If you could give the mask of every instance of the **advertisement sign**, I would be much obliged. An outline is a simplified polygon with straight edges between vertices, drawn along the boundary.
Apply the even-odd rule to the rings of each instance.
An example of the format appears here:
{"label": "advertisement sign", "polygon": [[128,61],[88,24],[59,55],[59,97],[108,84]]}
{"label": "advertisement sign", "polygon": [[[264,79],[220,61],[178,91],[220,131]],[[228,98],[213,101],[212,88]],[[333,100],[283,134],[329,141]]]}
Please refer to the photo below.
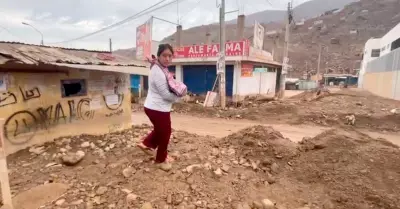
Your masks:
{"label": "advertisement sign", "polygon": [[268,72],[268,68],[254,68],[254,71],[253,72],[259,73],[263,73]]}
{"label": "advertisement sign", "polygon": [[259,49],[263,49],[264,37],[265,30],[263,26],[256,21],[255,22],[254,29],[253,42],[254,48]]}
{"label": "advertisement sign", "polygon": [[152,18],[149,20],[144,24],[137,27],[136,32],[136,59],[141,60],[145,60],[147,56],[151,56],[152,44]]}
{"label": "advertisement sign", "polygon": [[253,77],[253,65],[251,64],[246,63],[242,63],[241,73],[241,77]]}
{"label": "advertisement sign", "polygon": [[[219,44],[212,44],[210,45],[200,45],[186,46],[178,48],[175,51],[175,58],[191,58],[212,57],[218,57],[220,48]],[[230,42],[226,43],[226,56],[248,56],[249,52],[249,48],[248,41],[240,41],[236,42]]]}

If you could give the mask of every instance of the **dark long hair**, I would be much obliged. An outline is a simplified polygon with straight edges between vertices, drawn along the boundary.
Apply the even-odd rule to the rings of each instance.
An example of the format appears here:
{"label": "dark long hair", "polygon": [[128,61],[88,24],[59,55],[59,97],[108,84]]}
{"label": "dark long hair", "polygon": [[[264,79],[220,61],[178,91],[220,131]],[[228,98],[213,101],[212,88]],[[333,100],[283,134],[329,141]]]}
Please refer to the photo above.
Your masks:
{"label": "dark long hair", "polygon": [[173,47],[169,44],[160,44],[158,48],[157,55],[158,58],[165,50],[170,50],[172,53],[173,55],[174,53]]}

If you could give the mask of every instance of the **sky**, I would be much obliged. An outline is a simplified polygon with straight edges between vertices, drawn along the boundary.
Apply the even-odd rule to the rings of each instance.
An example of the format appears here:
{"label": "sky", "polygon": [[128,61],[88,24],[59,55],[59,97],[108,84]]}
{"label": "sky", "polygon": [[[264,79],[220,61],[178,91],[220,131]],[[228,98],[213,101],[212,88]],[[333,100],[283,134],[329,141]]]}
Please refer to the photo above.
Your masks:
{"label": "sky", "polygon": [[[177,23],[179,18],[184,30],[196,26],[218,22],[219,18],[218,8],[216,6],[218,0],[180,0],[179,7],[175,4],[168,6],[112,29],[83,39],[65,43],[58,43],[64,41],[73,39],[100,29],[133,15],[143,10],[160,1],[161,0],[33,0],[1,0],[0,13],[0,41],[15,41],[33,44],[39,44],[41,39],[40,34],[30,27],[21,23],[24,22],[32,25],[42,32],[45,45],[73,48],[82,48],[94,50],[109,50],[109,38],[111,38],[113,43],[113,49],[121,49],[135,47],[136,31],[136,27],[145,22],[152,16],[168,20]],[[258,12],[268,9],[285,9],[287,2],[283,0],[226,0],[226,11],[240,10],[247,14]],[[158,20],[154,20],[153,27],[153,40],[159,41],[175,32],[176,26],[172,24],[163,22]],[[225,16],[227,20],[234,19],[239,13],[232,13]],[[295,5],[304,2],[308,0],[295,0]],[[174,0],[167,0],[164,4],[172,1]]]}

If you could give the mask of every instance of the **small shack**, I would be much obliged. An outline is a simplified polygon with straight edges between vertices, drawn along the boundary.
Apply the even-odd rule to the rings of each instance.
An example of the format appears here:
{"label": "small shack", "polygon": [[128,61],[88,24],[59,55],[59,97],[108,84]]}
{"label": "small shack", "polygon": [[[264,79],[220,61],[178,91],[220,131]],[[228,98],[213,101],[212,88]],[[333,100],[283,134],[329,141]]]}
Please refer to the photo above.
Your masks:
{"label": "small shack", "polygon": [[133,62],[128,58],[105,52],[60,48],[13,43],[0,42],[0,117],[5,120],[4,132],[6,152],[9,154],[32,145],[44,143],[63,136],[86,134],[98,135],[121,130],[131,126],[131,95],[129,90],[130,84],[129,74],[147,75],[148,71],[144,63]]}

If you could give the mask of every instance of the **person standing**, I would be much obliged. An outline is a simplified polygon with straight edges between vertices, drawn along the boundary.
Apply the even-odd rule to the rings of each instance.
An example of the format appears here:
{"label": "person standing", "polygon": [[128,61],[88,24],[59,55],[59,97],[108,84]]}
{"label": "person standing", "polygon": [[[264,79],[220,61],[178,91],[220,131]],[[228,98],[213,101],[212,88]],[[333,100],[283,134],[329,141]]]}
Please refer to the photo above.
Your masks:
{"label": "person standing", "polygon": [[153,154],[157,148],[155,162],[162,170],[169,171],[172,167],[171,163],[173,158],[168,157],[168,151],[167,151],[170,139],[171,131],[171,119],[170,114],[173,102],[174,103],[180,98],[170,90],[166,75],[162,68],[167,68],[171,63],[174,52],[172,46],[168,44],[160,44],[157,53],[157,60],[154,60],[157,64],[152,63],[149,78],[149,85],[148,94],[144,104],[144,110],[154,127],[154,129],[146,136],[142,142],[137,145],[139,148],[147,154]]}

